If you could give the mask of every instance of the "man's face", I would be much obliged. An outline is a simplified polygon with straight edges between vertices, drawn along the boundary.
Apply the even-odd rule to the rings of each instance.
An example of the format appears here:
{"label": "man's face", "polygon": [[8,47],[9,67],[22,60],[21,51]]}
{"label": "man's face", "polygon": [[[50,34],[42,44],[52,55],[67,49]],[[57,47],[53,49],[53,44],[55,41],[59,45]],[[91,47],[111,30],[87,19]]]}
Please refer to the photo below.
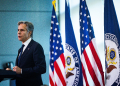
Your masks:
{"label": "man's face", "polygon": [[31,32],[28,32],[26,28],[27,28],[26,24],[20,24],[18,27],[18,33],[17,31],[18,36],[18,40],[22,41],[22,43],[23,43],[29,39],[31,34]]}

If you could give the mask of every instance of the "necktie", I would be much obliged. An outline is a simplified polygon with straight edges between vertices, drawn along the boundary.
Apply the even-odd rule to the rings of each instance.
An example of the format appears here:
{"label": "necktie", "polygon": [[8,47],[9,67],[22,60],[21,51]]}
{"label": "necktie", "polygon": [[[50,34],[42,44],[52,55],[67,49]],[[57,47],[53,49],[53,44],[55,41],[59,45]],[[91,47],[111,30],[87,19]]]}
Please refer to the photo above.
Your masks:
{"label": "necktie", "polygon": [[19,64],[22,53],[24,45],[24,43],[21,48],[21,49],[18,59],[18,66]]}

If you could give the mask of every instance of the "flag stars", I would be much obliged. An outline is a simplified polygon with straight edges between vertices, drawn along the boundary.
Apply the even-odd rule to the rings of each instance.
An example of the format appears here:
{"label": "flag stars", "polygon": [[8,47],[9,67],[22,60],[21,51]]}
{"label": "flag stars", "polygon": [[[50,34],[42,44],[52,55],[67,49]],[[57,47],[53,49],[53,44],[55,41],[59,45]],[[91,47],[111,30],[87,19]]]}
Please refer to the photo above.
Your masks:
{"label": "flag stars", "polygon": [[55,40],[52,41],[55,42]]}
{"label": "flag stars", "polygon": [[54,34],[54,37],[56,37],[56,34]]}
{"label": "flag stars", "polygon": [[84,43],[82,40],[82,45]]}
{"label": "flag stars", "polygon": [[53,28],[54,27],[51,27],[51,31]]}
{"label": "flag stars", "polygon": [[60,38],[60,35],[58,35],[58,38]]}
{"label": "flag stars", "polygon": [[55,54],[56,55],[57,55],[56,51]]}
{"label": "flag stars", "polygon": [[83,8],[82,4],[81,7],[82,8]]}
{"label": "flag stars", "polygon": [[85,37],[87,38],[87,34]]}
{"label": "flag stars", "polygon": [[79,21],[81,22],[81,18]]}
{"label": "flag stars", "polygon": [[54,44],[53,47],[54,49]]}
{"label": "flag stars", "polygon": [[83,51],[83,48],[82,49]]}
{"label": "flag stars", "polygon": [[82,15],[82,12],[79,14]]}
{"label": "flag stars", "polygon": [[53,18],[55,18],[55,15],[53,15]]}
{"label": "flag stars", "polygon": [[88,38],[91,39],[91,37]]}
{"label": "flag stars", "polygon": [[57,31],[57,28],[55,28],[55,31]]}
{"label": "flag stars", "polygon": [[62,50],[61,46],[60,49],[61,50]]}
{"label": "flag stars", "polygon": [[51,24],[54,24],[54,21],[51,21]]}
{"label": "flag stars", "polygon": [[82,37],[84,37],[84,34],[82,34]]}
{"label": "flag stars", "polygon": [[89,23],[90,22],[87,22],[87,26]]}
{"label": "flag stars", "polygon": [[88,29],[85,30],[88,31]]}
{"label": "flag stars", "polygon": [[86,16],[86,14],[83,15]]}
{"label": "flag stars", "polygon": [[53,63],[51,63],[51,66],[53,66]]}
{"label": "flag stars", "polygon": [[88,31],[91,32],[91,30]]}
{"label": "flag stars", "polygon": [[56,24],[57,25],[59,25],[58,21]]}
{"label": "flag stars", "polygon": [[88,18],[90,18],[89,14],[87,17]]}
{"label": "flag stars", "polygon": [[57,41],[57,45],[59,42],[60,41]]}
{"label": "flag stars", "polygon": [[51,59],[54,60],[53,56]]}
{"label": "flag stars", "polygon": [[58,49],[58,47],[55,48]]}
{"label": "flag stars", "polygon": [[82,29],[84,30],[84,26]]}
{"label": "flag stars", "polygon": [[85,23],[84,19],[83,22],[84,23]]}
{"label": "flag stars", "polygon": [[85,46],[87,43],[88,42],[85,42]]}

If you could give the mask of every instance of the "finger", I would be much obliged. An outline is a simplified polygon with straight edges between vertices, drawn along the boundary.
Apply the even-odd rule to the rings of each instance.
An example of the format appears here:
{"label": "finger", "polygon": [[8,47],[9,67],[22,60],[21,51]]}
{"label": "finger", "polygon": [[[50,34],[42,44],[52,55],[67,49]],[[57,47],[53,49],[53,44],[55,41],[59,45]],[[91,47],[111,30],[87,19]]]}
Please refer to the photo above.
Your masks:
{"label": "finger", "polygon": [[14,66],[15,69],[17,66]]}
{"label": "finger", "polygon": [[16,69],[13,69],[13,71],[16,71]]}
{"label": "finger", "polygon": [[6,68],[6,70],[12,70],[10,68]]}

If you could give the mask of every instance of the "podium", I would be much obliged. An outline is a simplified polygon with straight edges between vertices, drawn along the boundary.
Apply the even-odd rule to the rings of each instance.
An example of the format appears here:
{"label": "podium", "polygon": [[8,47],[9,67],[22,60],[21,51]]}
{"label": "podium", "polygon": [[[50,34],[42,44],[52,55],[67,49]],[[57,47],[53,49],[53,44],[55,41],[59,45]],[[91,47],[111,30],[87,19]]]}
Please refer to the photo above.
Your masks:
{"label": "podium", "polygon": [[12,71],[11,71],[0,69],[0,82],[4,80],[6,80],[10,79],[15,78],[16,74],[16,72]]}

